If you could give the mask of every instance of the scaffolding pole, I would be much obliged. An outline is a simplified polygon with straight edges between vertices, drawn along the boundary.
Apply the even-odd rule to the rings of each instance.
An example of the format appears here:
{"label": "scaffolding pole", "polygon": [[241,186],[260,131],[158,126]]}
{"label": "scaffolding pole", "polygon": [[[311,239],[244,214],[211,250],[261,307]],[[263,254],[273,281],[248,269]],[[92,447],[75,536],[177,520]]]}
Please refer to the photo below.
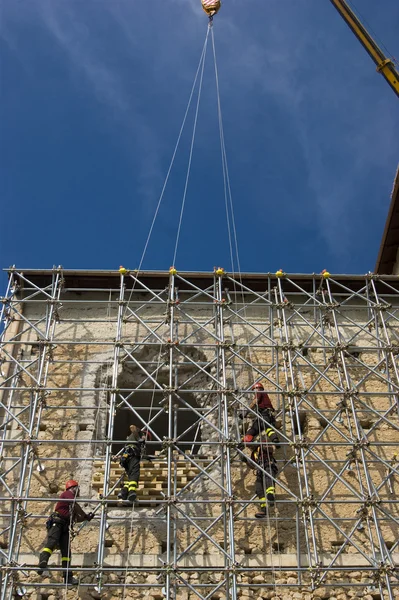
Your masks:
{"label": "scaffolding pole", "polygon": [[[244,590],[284,590],[353,589],[391,600],[398,596],[399,521],[397,448],[399,444],[399,279],[391,276],[253,274],[232,275],[219,268],[212,273],[110,272],[105,271],[21,270],[12,267],[1,309],[0,366],[0,528],[1,600],[8,600],[33,590],[62,590],[61,568],[54,564],[48,581],[36,575],[36,563],[45,520],[66,478],[77,472],[81,475],[82,502],[90,505],[97,518],[76,532],[73,548],[80,587],[102,594],[108,591],[152,591],[174,600],[184,592],[188,598],[236,600]],[[262,382],[275,407],[281,449],[277,450],[276,503],[262,520],[254,518],[257,502],[253,469],[257,467],[248,454],[258,443],[256,439],[244,448],[240,442],[251,421],[261,418],[264,429],[271,426],[250,405],[254,380]],[[127,426],[133,422],[153,433],[147,449],[154,463],[142,463],[142,482],[134,508],[120,508],[115,497],[121,473],[112,463],[114,449],[124,443]],[[113,537],[126,543],[116,555],[109,551]],[[142,534],[141,551],[135,540]]]}

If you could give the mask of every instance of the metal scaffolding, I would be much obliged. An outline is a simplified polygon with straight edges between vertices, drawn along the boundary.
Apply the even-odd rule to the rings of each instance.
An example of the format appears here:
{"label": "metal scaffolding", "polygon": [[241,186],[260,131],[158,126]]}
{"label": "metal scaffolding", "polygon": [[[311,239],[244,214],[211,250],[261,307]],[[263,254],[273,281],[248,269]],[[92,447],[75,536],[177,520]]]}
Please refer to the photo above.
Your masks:
{"label": "metal scaffolding", "polygon": [[[89,503],[96,516],[84,532],[94,548],[86,551],[79,538],[83,527],[77,530],[74,549],[83,555],[74,565],[81,589],[94,589],[100,595],[151,589],[154,598],[239,598],[244,592],[353,589],[392,600],[398,597],[399,527],[398,485],[399,399],[399,280],[397,276],[347,275],[230,274],[217,267],[213,273],[146,272],[68,271],[55,267],[51,270],[9,270],[9,284],[2,302],[0,405],[0,518],[1,600],[37,591],[62,589],[61,567],[54,566],[51,581],[36,576],[37,552],[47,516],[57,494],[46,487],[51,473],[51,483],[79,469],[83,503]],[[131,508],[119,509],[113,499],[118,483],[111,470],[115,447],[125,441],[118,424],[129,421],[148,427],[153,436],[146,449],[168,473],[160,497],[148,498]],[[277,450],[276,505],[267,509],[267,519],[254,518],[257,505],[250,452],[258,442],[243,446],[241,438],[258,412],[250,407],[253,383],[261,380],[275,407],[281,448]],[[129,540],[141,528],[159,542],[159,551],[138,551]],[[127,547],[114,554],[108,552],[111,532],[128,534]],[[92,480],[95,462],[101,463],[101,496],[93,494]],[[182,463],[196,472],[186,483],[181,475]]]}

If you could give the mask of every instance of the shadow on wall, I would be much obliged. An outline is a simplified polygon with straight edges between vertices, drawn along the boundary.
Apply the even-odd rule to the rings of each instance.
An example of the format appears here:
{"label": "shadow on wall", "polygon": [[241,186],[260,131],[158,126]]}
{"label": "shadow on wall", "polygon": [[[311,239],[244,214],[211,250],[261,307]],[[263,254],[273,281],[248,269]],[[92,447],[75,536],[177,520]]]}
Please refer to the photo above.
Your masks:
{"label": "shadow on wall", "polygon": [[[129,433],[129,425],[134,424],[143,428],[143,422],[150,423],[150,427],[161,440],[168,436],[169,426],[169,420],[168,403],[159,405],[160,395],[155,393],[150,389],[143,389],[136,392],[125,402],[120,402],[116,412],[112,440],[125,440]],[[197,416],[190,408],[182,407],[181,403],[174,399],[173,403],[175,407],[178,406],[178,410],[174,410],[172,414],[172,438],[179,438],[177,445],[182,451],[195,454],[199,451],[201,440],[201,428]],[[193,395],[188,393],[183,393],[179,396],[192,407],[199,408]],[[150,454],[162,450],[162,443],[149,443],[146,450]],[[112,452],[117,452],[124,444],[114,443],[112,447]],[[135,383],[131,382],[128,387],[133,387]],[[128,396],[130,392],[125,392],[123,396]]]}
{"label": "shadow on wall", "polygon": [[[169,384],[169,366],[159,367],[159,351],[153,348],[145,348],[133,354],[138,363],[127,359],[121,366],[117,381],[118,393],[116,399],[116,409],[112,437],[114,441],[111,452],[116,453],[122,448],[129,433],[131,423],[143,428],[148,422],[152,430],[160,440],[169,436],[169,422],[168,397],[158,391],[159,389],[137,363],[143,366],[147,373],[156,373],[156,383],[166,389]],[[198,410],[207,402],[204,396],[196,398],[194,393],[180,390],[178,394],[173,395],[173,412],[171,416],[171,437],[178,439],[176,446],[186,453],[197,454],[201,446],[202,434],[200,420],[192,408]],[[210,383],[199,369],[183,356],[178,358],[178,366],[177,371],[180,383],[189,380],[190,388],[204,389]],[[112,378],[109,362],[106,368],[100,367],[96,379],[96,386],[99,390],[97,402],[99,406],[109,406],[111,398],[110,390]],[[99,410],[103,415],[97,419],[97,439],[103,438],[108,429],[109,419],[108,411]],[[185,355],[205,365],[208,360],[195,347],[185,349]],[[147,454],[162,450],[162,443],[155,440],[147,446]]]}

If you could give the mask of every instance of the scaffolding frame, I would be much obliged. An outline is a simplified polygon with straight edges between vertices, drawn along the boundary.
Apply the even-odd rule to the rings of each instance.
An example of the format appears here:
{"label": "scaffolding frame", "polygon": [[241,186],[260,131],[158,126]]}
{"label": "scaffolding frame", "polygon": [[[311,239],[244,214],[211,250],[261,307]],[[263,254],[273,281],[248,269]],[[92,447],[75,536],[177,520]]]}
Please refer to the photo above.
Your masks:
{"label": "scaffolding frame", "polygon": [[[82,498],[95,504],[98,551],[93,565],[73,567],[79,575],[92,575],[92,582],[79,584],[102,593],[115,589],[164,589],[165,599],[178,598],[182,589],[203,600],[219,592],[223,598],[234,600],[242,589],[306,589],[358,587],[392,600],[398,592],[399,505],[393,490],[399,473],[396,451],[399,439],[399,280],[397,276],[345,275],[230,274],[219,268],[212,273],[145,272],[67,271],[58,266],[50,270],[21,270],[9,268],[9,280],[1,311],[0,450],[1,537],[2,579],[1,600],[11,599],[17,591],[63,587],[34,580],[35,565],[21,562],[24,535],[30,519],[47,517],[29,512],[29,504],[54,502],[54,496],[37,497],[30,492],[34,470],[44,471],[46,463],[65,460],[43,456],[42,448],[67,444],[72,449],[85,447],[85,456],[67,458],[89,466],[95,459],[92,448],[101,448],[104,465],[104,485],[100,499]],[[128,551],[119,564],[108,566],[105,544],[108,525],[124,521],[122,516],[113,516],[107,499],[115,488],[110,477],[115,414],[122,406],[152,432],[154,445],[162,445],[168,475],[165,499],[154,501],[152,513],[130,517],[162,522],[166,530],[166,551],[155,566],[136,563]],[[253,381],[263,381],[277,410],[281,448],[278,458],[277,509],[261,523],[253,518],[257,497],[237,495],[235,474],[244,456],[250,466],[256,466],[240,443],[244,429],[238,417],[245,411],[250,419],[259,417],[248,405]],[[102,348],[108,355],[106,381],[101,387],[107,398],[102,406],[107,422],[102,437],[96,428],[90,440],[40,439],[41,425],[48,410],[99,411],[98,404],[56,404],[47,400],[65,392],[79,395],[99,393],[99,385],[54,385],[51,378],[52,370],[65,363],[86,368],[97,360],[65,359],[58,351],[69,347]],[[245,524],[263,529],[269,537],[261,561],[248,561],[237,546],[237,527]],[[114,329],[113,339],[73,339],[57,334],[71,324],[98,327],[103,323]],[[283,509],[294,510],[295,560],[283,561],[277,529],[288,520]],[[176,461],[182,458],[199,469],[199,475],[180,491],[176,488]],[[106,306],[107,318],[63,318],[64,309]],[[158,575],[157,583],[110,582],[108,573]],[[195,413],[195,438],[185,443],[177,427],[185,412]],[[118,385],[121,366],[131,364],[142,378],[134,387],[122,388]],[[212,549],[209,563],[189,564],[196,545],[207,542]],[[141,407],[131,403],[137,392],[153,397],[149,422],[141,417]],[[319,532],[325,526],[341,537],[330,555]],[[312,482],[315,469],[321,467],[330,478],[322,490]],[[196,537],[185,545],[178,536],[185,527],[196,532]],[[167,415],[167,431],[162,435],[156,428],[160,414]],[[195,493],[200,480],[211,490],[208,497]],[[295,573],[295,581],[278,583],[275,576]],[[310,418],[322,423],[311,439]],[[196,572],[208,575],[209,581],[195,581],[190,576]],[[244,581],[254,573],[265,575],[263,582]],[[190,405],[185,394],[202,399],[202,405]],[[365,576],[356,583],[348,575],[360,570]],[[38,355],[25,357],[25,348],[36,348]],[[339,460],[327,457],[333,446],[340,455]],[[352,515],[340,517],[336,511],[341,506]],[[387,544],[386,528],[394,532],[394,540]],[[206,449],[208,465],[201,460]],[[210,516],[200,513],[206,506]],[[277,542],[272,550],[272,533]]]}

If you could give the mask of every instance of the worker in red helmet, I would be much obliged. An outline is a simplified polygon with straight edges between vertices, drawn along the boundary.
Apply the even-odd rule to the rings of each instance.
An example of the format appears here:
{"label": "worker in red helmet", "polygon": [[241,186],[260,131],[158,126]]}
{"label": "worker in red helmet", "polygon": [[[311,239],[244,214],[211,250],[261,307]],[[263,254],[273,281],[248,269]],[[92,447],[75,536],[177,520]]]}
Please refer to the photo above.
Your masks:
{"label": "worker in red helmet", "polygon": [[129,432],[124,449],[120,458],[120,464],[125,470],[125,476],[121,490],[118,495],[118,499],[123,502],[127,502],[133,504],[137,496],[137,491],[140,474],[140,463],[146,441],[151,440],[151,435],[148,429],[141,430],[137,425],[130,425]]}
{"label": "worker in red helmet", "polygon": [[90,521],[94,517],[93,513],[86,514],[76,501],[79,494],[79,485],[77,481],[73,480],[68,480],[65,485],[65,490],[60,496],[54,511],[46,522],[46,526],[48,531],[45,546],[40,553],[38,573],[40,576],[47,569],[48,561],[56,546],[59,546],[62,558],[63,574],[64,582],[69,585],[77,585],[78,581],[73,577],[73,573],[70,569],[71,554],[70,543],[70,532],[74,522]]}
{"label": "worker in red helmet", "polygon": [[251,443],[263,428],[265,433],[273,444],[278,448],[280,447],[278,435],[276,434],[275,427],[276,422],[274,413],[275,411],[269,396],[264,390],[264,387],[259,381],[253,385],[252,389],[255,393],[255,397],[249,406],[250,409],[255,410],[258,414],[247,431],[243,439],[244,443]]}
{"label": "worker in red helmet", "polygon": [[259,466],[256,470],[256,479],[255,490],[260,502],[260,509],[255,515],[256,518],[263,518],[267,516],[267,505],[274,506],[275,500],[275,490],[274,479],[276,478],[278,471],[277,463],[274,457],[274,449],[267,436],[263,434],[260,437],[260,445],[251,453],[251,459]]}

